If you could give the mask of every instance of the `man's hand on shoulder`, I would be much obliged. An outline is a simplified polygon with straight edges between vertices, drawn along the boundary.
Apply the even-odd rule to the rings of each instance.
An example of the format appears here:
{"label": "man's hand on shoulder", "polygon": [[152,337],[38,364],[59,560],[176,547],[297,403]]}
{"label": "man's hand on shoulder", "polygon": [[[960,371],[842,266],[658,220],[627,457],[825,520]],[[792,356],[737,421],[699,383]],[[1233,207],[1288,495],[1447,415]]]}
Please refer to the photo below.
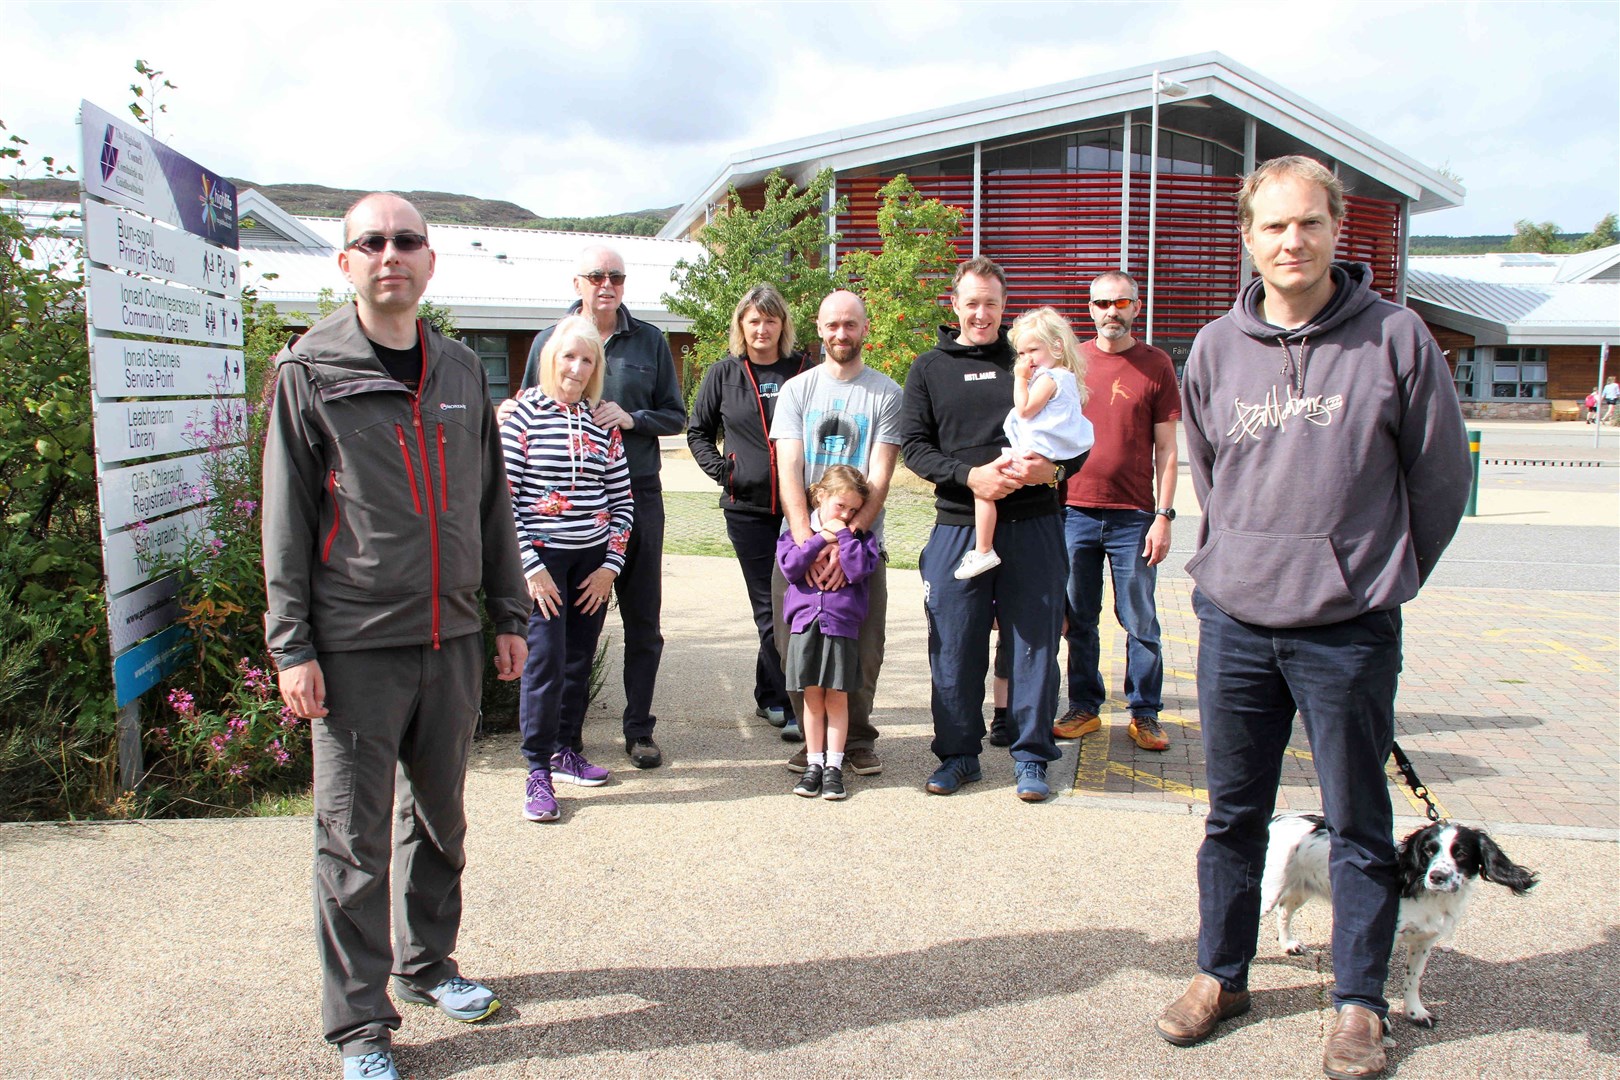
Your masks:
{"label": "man's hand on shoulder", "polygon": [[498,403],[496,407],[497,423],[504,423],[515,411],[518,405],[517,398],[507,398]]}
{"label": "man's hand on shoulder", "polygon": [[326,692],[323,673],[318,661],[310,660],[292,667],[283,669],[278,673],[278,686],[283,700],[296,716],[311,719],[324,717],[329,714],[325,704]]}
{"label": "man's hand on shoulder", "polygon": [[528,652],[526,638],[521,635],[509,634],[497,634],[496,639],[496,654],[495,661],[499,681],[510,681],[520,678],[525,665]]}

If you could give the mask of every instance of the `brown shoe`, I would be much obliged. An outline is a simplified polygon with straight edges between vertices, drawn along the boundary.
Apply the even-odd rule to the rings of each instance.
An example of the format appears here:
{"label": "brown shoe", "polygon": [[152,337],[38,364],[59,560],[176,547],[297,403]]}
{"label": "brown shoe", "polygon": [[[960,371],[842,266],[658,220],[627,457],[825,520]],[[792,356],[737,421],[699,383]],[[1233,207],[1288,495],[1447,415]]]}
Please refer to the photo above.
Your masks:
{"label": "brown shoe", "polygon": [[848,750],[845,759],[845,768],[857,775],[868,776],[882,774],[883,764],[880,758],[871,748],[859,747]]}
{"label": "brown shoe", "polygon": [[802,774],[808,766],[807,748],[801,747],[785,764],[788,771]]}
{"label": "brown shoe", "polygon": [[1053,737],[1060,739],[1075,739],[1099,730],[1101,726],[1100,716],[1072,707],[1064,716],[1054,723],[1052,730]]}
{"label": "brown shoe", "polygon": [[1166,1041],[1177,1046],[1191,1046],[1207,1038],[1221,1021],[1246,1013],[1250,1007],[1250,995],[1248,991],[1228,992],[1211,976],[1201,973],[1194,977],[1188,989],[1180,998],[1165,1009],[1156,1023],[1156,1030]]}
{"label": "brown shoe", "polygon": [[1383,1043],[1383,1021],[1375,1012],[1362,1006],[1346,1005],[1339,1010],[1325,1043],[1323,1058],[1323,1073],[1335,1080],[1364,1080],[1381,1075],[1386,1067],[1386,1054]]}
{"label": "brown shoe", "polygon": [[1148,717],[1133,717],[1127,729],[1130,737],[1141,749],[1152,751],[1165,751],[1169,745],[1169,740],[1156,718]]}

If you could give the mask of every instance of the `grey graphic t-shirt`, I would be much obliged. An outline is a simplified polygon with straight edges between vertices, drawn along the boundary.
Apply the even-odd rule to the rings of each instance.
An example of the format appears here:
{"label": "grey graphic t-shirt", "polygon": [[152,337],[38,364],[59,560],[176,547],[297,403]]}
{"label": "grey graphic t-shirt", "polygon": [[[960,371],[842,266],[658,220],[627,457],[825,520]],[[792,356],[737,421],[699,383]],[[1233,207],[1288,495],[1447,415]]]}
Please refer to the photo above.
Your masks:
{"label": "grey graphic t-shirt", "polygon": [[[803,441],[804,447],[806,488],[815,483],[831,465],[848,465],[867,475],[876,444],[900,445],[899,422],[902,392],[900,386],[887,376],[871,368],[864,368],[852,379],[840,382],[820,366],[790,379],[781,389],[771,427],[771,439]],[[880,514],[872,528],[882,543],[884,516]]]}

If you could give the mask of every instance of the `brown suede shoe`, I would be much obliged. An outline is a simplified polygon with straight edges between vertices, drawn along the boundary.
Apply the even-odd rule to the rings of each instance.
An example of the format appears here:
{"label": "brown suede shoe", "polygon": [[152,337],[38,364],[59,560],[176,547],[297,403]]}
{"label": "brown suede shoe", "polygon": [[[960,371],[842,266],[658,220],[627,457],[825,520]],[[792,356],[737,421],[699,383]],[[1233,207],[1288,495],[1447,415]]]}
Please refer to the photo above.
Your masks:
{"label": "brown suede shoe", "polygon": [[1180,998],[1165,1009],[1156,1023],[1156,1030],[1166,1041],[1178,1046],[1191,1046],[1207,1038],[1221,1021],[1246,1013],[1250,1007],[1250,995],[1248,991],[1231,992],[1224,990],[1214,978],[1201,973],[1194,977],[1188,989]]}
{"label": "brown suede shoe", "polygon": [[1381,1075],[1386,1067],[1386,1055],[1383,1043],[1383,1022],[1375,1012],[1361,1006],[1345,1005],[1339,1011],[1325,1043],[1323,1058],[1323,1072],[1334,1080],[1363,1080]]}

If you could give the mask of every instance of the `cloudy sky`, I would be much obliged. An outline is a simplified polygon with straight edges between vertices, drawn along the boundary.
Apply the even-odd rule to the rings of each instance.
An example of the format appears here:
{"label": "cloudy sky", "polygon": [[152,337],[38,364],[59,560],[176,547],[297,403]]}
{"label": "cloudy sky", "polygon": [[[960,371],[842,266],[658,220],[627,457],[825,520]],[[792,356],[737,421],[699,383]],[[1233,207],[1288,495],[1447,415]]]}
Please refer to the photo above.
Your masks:
{"label": "cloudy sky", "polygon": [[542,215],[596,214],[679,204],[696,195],[735,150],[1159,60],[1217,50],[1424,163],[1459,173],[1468,191],[1465,207],[1418,217],[1414,233],[1505,233],[1524,216],[1582,231],[1620,204],[1620,5],[1613,3],[1198,2],[1184,3],[764,3],[308,4],[157,3],[106,4],[12,3],[5,5],[6,63],[0,70],[0,121],[40,152],[77,160],[74,114],[81,97],[122,115],[137,57],[161,68],[175,84],[159,137],[218,172],[264,182],[306,182],[353,188],[437,189],[512,200]]}

